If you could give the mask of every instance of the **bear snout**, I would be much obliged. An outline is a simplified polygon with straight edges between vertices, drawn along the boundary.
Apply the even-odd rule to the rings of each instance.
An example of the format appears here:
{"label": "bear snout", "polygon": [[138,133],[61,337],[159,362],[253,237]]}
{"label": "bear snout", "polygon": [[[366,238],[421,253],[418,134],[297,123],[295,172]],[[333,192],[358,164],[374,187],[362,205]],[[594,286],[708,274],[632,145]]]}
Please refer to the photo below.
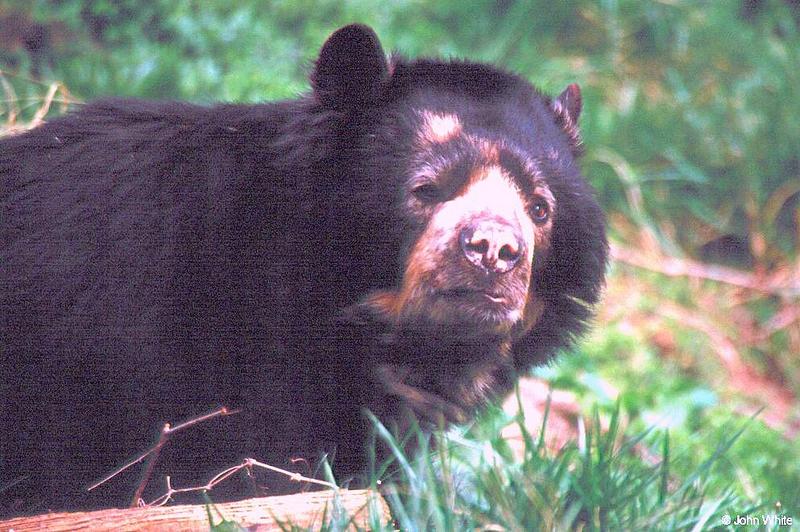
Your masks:
{"label": "bear snout", "polygon": [[459,231],[459,245],[465,257],[469,263],[487,274],[502,274],[507,273],[514,269],[523,255],[523,242],[518,229],[501,220],[483,218],[470,222]]}

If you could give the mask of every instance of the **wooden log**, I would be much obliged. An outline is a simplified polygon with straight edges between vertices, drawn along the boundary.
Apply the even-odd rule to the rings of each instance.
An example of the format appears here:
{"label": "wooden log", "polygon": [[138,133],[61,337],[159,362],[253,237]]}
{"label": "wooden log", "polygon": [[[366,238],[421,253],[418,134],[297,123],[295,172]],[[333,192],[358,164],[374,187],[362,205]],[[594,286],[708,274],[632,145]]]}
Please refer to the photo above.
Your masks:
{"label": "wooden log", "polygon": [[[280,530],[279,523],[291,523],[300,527],[321,527],[324,514],[329,519],[335,508],[340,509],[351,519],[352,526],[368,529],[370,524],[369,507],[371,500],[378,513],[380,523],[390,522],[389,507],[379,493],[368,490],[339,490],[338,495],[329,490],[282,496],[256,498],[210,506],[202,505],[188,505],[118,509],[72,513],[52,513],[0,521],[0,532],[51,531],[60,532],[83,530],[104,531],[208,531],[211,524],[217,525],[223,520],[236,523],[250,531]],[[334,497],[339,497],[338,505],[334,506]],[[209,522],[209,508],[212,516]]]}

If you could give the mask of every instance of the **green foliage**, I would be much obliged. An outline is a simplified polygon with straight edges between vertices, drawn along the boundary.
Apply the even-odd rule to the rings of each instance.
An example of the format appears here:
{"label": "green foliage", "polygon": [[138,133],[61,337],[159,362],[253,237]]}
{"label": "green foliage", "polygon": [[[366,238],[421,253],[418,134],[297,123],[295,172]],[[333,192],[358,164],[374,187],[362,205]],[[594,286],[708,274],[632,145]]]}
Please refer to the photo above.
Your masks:
{"label": "green foliage", "polygon": [[[397,439],[375,420],[381,438],[393,452],[397,475],[381,489],[390,502],[397,526],[403,530],[473,530],[477,529],[536,530],[586,529],[593,530],[698,530],[717,525],[724,514],[752,511],[724,485],[715,484],[711,471],[746,429],[738,428],[716,442],[712,453],[702,461],[693,473],[680,477],[673,471],[669,450],[669,436],[665,433],[658,435],[664,459],[655,465],[645,464],[634,451],[651,435],[647,430],[629,439],[621,432],[619,408],[611,412],[608,429],[601,432],[590,427],[601,427],[601,416],[597,410],[580,446],[569,446],[554,454],[546,449],[542,432],[537,439],[524,427],[524,414],[515,419],[502,421],[502,414],[497,412],[469,430],[435,434],[433,442],[415,427],[410,433],[420,451],[418,460],[410,460],[403,452]],[[497,436],[497,423],[520,423],[524,442],[522,457],[515,454],[504,439]]]}
{"label": "green foliage", "polygon": [[[796,246],[796,228],[775,226],[775,219],[764,219],[764,209],[777,192],[783,201],[772,210],[797,211],[797,197],[789,201],[783,187],[800,177],[796,146],[800,133],[800,108],[797,104],[798,70],[791,65],[800,64],[800,41],[796,24],[784,7],[776,5],[753,21],[745,21],[730,3],[676,3],[625,4],[602,10],[606,28],[619,38],[599,57],[589,57],[596,64],[598,81],[592,88],[600,90],[598,105],[588,105],[587,133],[602,150],[590,152],[590,171],[606,164],[627,193],[637,189],[645,199],[642,205],[628,205],[664,238],[671,237],[686,251],[695,252],[712,239],[731,234],[748,243],[757,234],[763,234],[771,246],[768,250],[749,249],[750,260]],[[600,185],[616,198],[625,197],[611,179]],[[622,172],[608,152],[620,157],[629,172]]]}
{"label": "green foliage", "polygon": [[[758,413],[745,430],[739,431],[733,427],[742,417],[740,413],[746,403],[729,397],[723,402],[716,391],[687,372],[677,359],[664,359],[635,332],[621,330],[620,326],[611,326],[605,331],[597,332],[581,350],[561,359],[558,364],[538,369],[535,373],[551,382],[555,388],[570,390],[578,395],[585,407],[595,405],[611,416],[621,407],[630,430],[649,432],[642,440],[642,445],[649,449],[648,454],[669,458],[663,447],[661,431],[670,431],[670,453],[676,455],[669,460],[671,473],[685,479],[703,467],[705,456],[714,451],[716,467],[708,472],[708,481],[718,488],[727,487],[738,499],[738,513],[745,515],[744,506],[761,506],[761,511],[800,517],[800,495],[796,488],[800,481],[800,451],[795,443],[761,421]],[[738,443],[720,454],[713,450],[717,442],[723,442],[735,437]],[[696,351],[703,353],[703,348],[697,347]]]}

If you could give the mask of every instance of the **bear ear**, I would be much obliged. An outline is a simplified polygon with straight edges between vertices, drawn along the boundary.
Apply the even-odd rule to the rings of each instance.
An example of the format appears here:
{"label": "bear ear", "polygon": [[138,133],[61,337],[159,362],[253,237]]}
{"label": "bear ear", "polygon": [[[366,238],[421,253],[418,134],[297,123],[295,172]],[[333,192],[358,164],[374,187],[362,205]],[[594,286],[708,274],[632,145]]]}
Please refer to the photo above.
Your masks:
{"label": "bear ear", "polygon": [[342,110],[371,105],[378,101],[383,83],[387,75],[387,61],[378,38],[371,28],[358,24],[352,24],[339,29],[331,35],[323,45],[312,76],[311,81],[316,98],[326,106]]}
{"label": "bear ear", "polygon": [[556,117],[556,122],[565,132],[568,136],[572,150],[578,155],[581,151],[581,140],[579,131],[577,126],[578,120],[582,107],[582,98],[579,85],[572,83],[550,104]]}

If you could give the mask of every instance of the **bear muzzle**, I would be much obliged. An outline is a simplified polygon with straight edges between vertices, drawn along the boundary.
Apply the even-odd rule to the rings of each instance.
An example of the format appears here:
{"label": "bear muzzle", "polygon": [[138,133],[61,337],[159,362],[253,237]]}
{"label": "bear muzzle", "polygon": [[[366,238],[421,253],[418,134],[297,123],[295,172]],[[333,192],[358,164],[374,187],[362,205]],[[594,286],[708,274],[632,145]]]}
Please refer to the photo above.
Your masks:
{"label": "bear muzzle", "polygon": [[488,274],[504,274],[510,272],[518,263],[523,255],[523,246],[521,237],[513,226],[497,219],[480,219],[466,225],[460,232],[459,237],[460,247],[469,263]]}

